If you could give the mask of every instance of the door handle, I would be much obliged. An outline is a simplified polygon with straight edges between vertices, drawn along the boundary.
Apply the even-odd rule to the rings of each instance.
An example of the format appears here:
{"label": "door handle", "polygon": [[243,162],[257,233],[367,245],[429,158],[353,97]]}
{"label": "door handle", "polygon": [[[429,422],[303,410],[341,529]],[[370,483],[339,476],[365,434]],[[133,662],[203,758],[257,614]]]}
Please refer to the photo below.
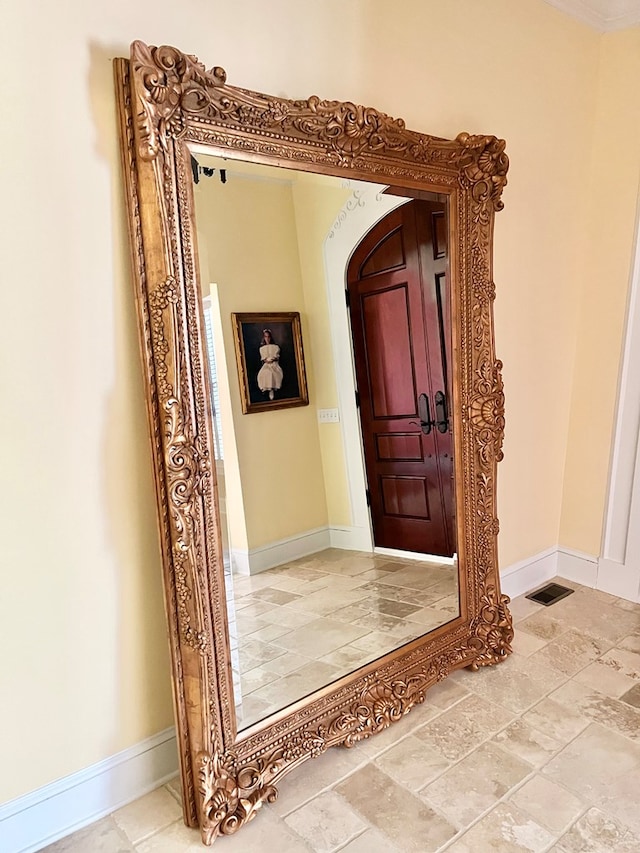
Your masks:
{"label": "door handle", "polygon": [[429,435],[431,431],[431,429],[435,422],[431,420],[429,397],[423,393],[419,395],[418,402],[418,415],[420,419],[419,423],[416,421],[411,421],[410,424],[420,425],[423,434]]}
{"label": "door handle", "polygon": [[435,395],[436,420],[433,423],[440,433],[446,433],[449,428],[449,423],[445,393],[439,390]]}

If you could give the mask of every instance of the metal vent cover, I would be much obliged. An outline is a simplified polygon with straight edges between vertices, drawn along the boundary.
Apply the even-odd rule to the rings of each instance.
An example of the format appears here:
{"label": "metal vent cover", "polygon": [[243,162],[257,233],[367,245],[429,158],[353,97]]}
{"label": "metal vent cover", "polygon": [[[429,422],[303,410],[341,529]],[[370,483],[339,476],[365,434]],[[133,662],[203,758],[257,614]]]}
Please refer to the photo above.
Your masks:
{"label": "metal vent cover", "polygon": [[556,583],[550,583],[540,589],[526,595],[525,597],[545,606],[549,606],[566,597],[572,594],[574,590]]}

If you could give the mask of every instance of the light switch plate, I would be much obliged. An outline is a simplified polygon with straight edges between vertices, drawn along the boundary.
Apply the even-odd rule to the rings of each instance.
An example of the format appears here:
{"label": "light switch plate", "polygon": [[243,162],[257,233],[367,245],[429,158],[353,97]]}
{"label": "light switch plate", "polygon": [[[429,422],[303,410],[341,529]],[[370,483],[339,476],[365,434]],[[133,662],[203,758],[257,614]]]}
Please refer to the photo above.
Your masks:
{"label": "light switch plate", "polygon": [[339,414],[339,410],[336,408],[332,408],[328,409],[317,409],[318,421],[321,423],[336,423],[340,421]]}

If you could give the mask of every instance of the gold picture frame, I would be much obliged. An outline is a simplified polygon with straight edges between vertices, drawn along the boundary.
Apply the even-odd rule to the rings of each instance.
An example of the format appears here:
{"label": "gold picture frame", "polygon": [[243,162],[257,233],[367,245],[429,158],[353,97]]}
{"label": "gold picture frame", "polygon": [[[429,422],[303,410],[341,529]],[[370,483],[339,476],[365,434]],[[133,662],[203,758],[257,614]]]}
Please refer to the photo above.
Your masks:
{"label": "gold picture frame", "polygon": [[232,313],[233,329],[243,414],[309,405],[309,400],[303,349],[300,314],[295,312]]}

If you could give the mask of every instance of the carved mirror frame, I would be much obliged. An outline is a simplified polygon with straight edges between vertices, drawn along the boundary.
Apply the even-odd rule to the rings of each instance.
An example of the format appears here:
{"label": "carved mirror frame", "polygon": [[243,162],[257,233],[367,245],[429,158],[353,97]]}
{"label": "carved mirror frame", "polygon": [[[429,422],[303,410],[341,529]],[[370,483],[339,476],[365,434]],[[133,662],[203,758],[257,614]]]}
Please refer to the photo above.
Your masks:
{"label": "carved mirror frame", "polygon": [[[501,209],[508,164],[504,142],[492,136],[461,134],[452,141],[406,130],[404,123],[368,107],[316,98],[287,100],[229,86],[222,68],[207,70],[196,58],[171,47],[151,47],[135,41],[129,60],[116,59],[115,69],[133,265],[153,455],[186,823],[200,828],[207,845],[219,835],[233,833],[278,795],[274,783],[297,765],[335,745],[350,746],[395,722],[425,698],[425,690],[457,668],[495,664],[509,655],[513,632],[507,596],[501,595],[497,563],[496,466],[502,455],[504,405],[501,366],[494,353],[492,255],[494,212]],[[453,394],[461,616],[329,685],[238,734],[235,716],[215,475],[207,359],[200,294],[189,143],[197,143],[225,156],[442,194],[448,196],[454,364]]]}

